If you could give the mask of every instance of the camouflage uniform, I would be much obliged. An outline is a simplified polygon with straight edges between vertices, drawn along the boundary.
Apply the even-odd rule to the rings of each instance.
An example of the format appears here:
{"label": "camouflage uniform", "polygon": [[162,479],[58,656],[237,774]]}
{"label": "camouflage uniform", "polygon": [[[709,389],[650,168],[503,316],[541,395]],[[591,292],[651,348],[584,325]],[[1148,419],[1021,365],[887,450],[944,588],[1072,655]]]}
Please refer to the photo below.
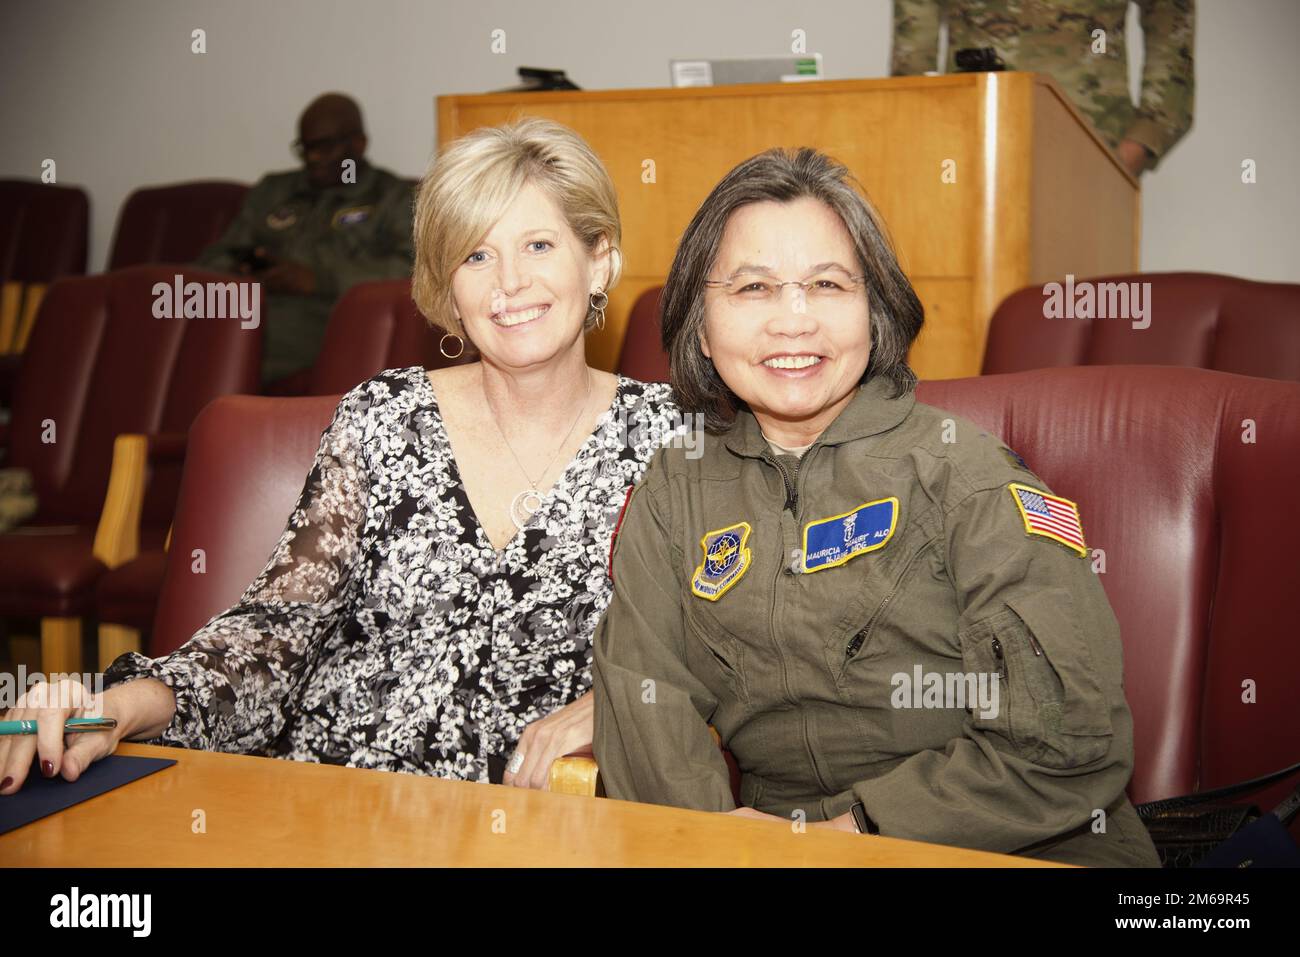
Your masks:
{"label": "camouflage uniform", "polygon": [[[940,22],[947,21],[949,34],[947,72],[956,72],[954,52],[967,48],[994,47],[1010,70],[1046,73],[1056,80],[1113,149],[1125,138],[1139,142],[1153,155],[1152,167],[1192,125],[1194,98],[1193,42],[1194,38],[1194,0],[1137,0],[1146,49],[1140,103],[1136,109],[1130,100],[1124,34],[1128,0],[895,0],[891,72],[895,75],[919,74],[936,69]],[[1093,54],[1093,30],[1105,30],[1105,53]]]}
{"label": "camouflage uniform", "polygon": [[264,384],[310,366],[319,351],[331,309],[346,290],[359,282],[408,277],[413,266],[413,200],[411,184],[362,160],[357,163],[356,182],[312,190],[304,169],[264,176],[249,193],[237,217],[221,238],[202,252],[195,264],[220,271],[237,272],[241,249],[263,246],[269,257],[305,264],[315,272],[316,291],[313,295],[267,294],[264,300],[265,333],[262,377]]}

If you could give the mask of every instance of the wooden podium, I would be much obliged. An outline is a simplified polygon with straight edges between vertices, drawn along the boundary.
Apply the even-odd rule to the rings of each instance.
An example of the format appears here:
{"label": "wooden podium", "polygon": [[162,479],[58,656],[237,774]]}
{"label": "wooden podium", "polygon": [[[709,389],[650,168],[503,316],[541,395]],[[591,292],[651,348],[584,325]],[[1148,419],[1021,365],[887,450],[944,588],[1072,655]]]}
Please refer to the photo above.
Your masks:
{"label": "wooden podium", "polygon": [[911,353],[912,365],[923,379],[978,375],[990,316],[1006,295],[1025,286],[1076,276],[1137,272],[1140,233],[1138,184],[1055,83],[1045,75],[1016,72],[695,88],[443,96],[436,101],[440,145],[473,129],[530,114],[551,118],[578,131],[605,161],[618,191],[623,225],[624,276],[612,294],[606,329],[589,339],[588,360],[601,369],[615,369],[630,308],[641,291],[663,283],[681,233],[710,189],[735,164],[771,146],[816,146],[849,166],[884,219],[905,271],[925,306],[926,324]]}

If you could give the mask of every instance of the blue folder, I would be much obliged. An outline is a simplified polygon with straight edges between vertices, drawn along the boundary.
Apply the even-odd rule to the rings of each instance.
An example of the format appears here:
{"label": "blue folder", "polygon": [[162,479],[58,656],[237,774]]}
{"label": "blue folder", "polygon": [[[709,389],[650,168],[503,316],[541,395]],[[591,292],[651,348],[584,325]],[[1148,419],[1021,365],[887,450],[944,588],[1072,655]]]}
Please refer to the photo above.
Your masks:
{"label": "blue folder", "polygon": [[58,775],[47,780],[34,765],[20,791],[11,795],[0,795],[0,835],[7,832],[149,775],[176,763],[174,759],[111,755],[94,763],[82,773],[76,782],[68,782]]}

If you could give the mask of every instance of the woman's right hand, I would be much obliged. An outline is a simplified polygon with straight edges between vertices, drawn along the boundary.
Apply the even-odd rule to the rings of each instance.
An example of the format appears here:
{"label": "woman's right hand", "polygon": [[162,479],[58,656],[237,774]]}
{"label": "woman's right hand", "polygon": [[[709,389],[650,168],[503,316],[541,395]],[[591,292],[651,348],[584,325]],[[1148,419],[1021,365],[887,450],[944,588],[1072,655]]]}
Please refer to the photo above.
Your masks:
{"label": "woman's right hand", "polygon": [[[42,682],[31,686],[18,699],[15,707],[0,713],[0,720],[37,720],[37,735],[0,735],[0,796],[16,793],[22,786],[33,767],[33,758],[38,757],[42,774],[48,778],[60,773],[66,781],[75,781],[90,764],[112,753],[127,731],[121,693],[126,687],[114,688],[98,697],[79,682],[62,678],[53,684]],[[116,717],[119,726],[107,731],[64,734],[64,724],[67,717]]]}

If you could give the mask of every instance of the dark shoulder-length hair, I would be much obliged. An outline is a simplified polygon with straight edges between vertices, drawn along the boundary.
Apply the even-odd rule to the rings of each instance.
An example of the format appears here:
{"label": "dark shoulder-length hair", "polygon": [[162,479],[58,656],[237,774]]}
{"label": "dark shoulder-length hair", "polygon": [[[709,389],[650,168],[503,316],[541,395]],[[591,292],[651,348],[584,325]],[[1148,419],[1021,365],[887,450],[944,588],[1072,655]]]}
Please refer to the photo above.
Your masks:
{"label": "dark shoulder-length hair", "polygon": [[723,382],[711,360],[700,350],[700,333],[704,323],[704,282],[713,268],[730,214],[747,204],[765,201],[788,202],[807,196],[822,201],[840,217],[851,237],[867,284],[871,333],[870,359],[861,382],[882,375],[893,382],[895,398],[913,389],[917,378],[906,362],[907,351],[922,327],[924,309],[901,267],[877,214],[846,167],[818,151],[807,147],[796,150],[772,148],[737,165],[713,188],[682,236],[662,296],[662,341],[670,360],[670,376],[676,402],[682,410],[704,415],[705,430],[715,433],[727,430],[743,403]]}

